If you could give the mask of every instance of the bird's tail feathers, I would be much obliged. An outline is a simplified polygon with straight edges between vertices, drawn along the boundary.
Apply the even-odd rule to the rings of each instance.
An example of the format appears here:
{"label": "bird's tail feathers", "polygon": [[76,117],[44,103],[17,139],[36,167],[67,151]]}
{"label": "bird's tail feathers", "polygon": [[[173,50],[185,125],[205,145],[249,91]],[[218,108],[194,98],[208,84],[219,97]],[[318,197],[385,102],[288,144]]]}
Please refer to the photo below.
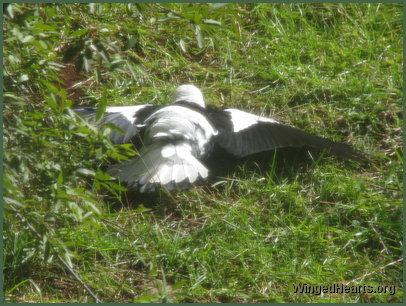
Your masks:
{"label": "bird's tail feathers", "polygon": [[208,176],[208,169],[197,159],[193,156],[191,147],[188,143],[168,144],[163,145],[156,143],[145,147],[141,151],[140,156],[124,163],[111,166],[108,170],[107,173],[127,183],[129,189],[138,189],[141,193],[148,192],[153,192],[159,186],[170,191],[187,189],[192,185],[201,185]]}

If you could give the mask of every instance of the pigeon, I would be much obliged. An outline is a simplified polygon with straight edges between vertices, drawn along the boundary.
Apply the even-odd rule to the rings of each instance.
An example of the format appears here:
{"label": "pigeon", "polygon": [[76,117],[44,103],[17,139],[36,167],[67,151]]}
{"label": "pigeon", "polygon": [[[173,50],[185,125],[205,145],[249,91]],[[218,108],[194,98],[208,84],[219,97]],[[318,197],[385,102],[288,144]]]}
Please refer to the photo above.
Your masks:
{"label": "pigeon", "polygon": [[[206,106],[202,92],[193,85],[188,84],[179,86],[173,93],[171,104],[167,106],[147,104],[131,106],[107,106],[103,117],[96,123],[100,128],[107,124],[114,124],[121,132],[113,129],[110,133],[110,141],[115,144],[121,144],[132,143],[139,154],[133,158],[121,163],[111,165],[106,172],[126,185],[129,190],[135,190],[141,193],[151,193],[160,188],[170,191],[184,190],[196,185],[201,185],[207,182],[213,171],[207,162],[217,147],[225,154],[239,158],[246,157],[257,153],[270,151],[281,148],[298,147],[305,147],[313,149],[326,150],[331,154],[341,158],[354,160],[362,163],[367,160],[366,154],[352,148],[348,145],[317,136],[297,128],[281,123],[274,119],[253,114],[233,108],[222,109]],[[90,120],[95,120],[96,107],[75,107],[75,111]]]}

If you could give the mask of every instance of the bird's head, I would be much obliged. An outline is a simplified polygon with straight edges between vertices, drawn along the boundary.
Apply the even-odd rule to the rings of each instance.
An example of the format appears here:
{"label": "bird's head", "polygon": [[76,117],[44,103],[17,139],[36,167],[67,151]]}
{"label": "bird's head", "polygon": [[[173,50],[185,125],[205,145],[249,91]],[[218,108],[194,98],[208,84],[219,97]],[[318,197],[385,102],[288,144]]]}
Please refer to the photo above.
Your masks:
{"label": "bird's head", "polygon": [[172,102],[173,104],[179,102],[187,102],[196,104],[204,108],[205,104],[202,93],[198,88],[193,85],[180,85],[174,92],[172,98]]}

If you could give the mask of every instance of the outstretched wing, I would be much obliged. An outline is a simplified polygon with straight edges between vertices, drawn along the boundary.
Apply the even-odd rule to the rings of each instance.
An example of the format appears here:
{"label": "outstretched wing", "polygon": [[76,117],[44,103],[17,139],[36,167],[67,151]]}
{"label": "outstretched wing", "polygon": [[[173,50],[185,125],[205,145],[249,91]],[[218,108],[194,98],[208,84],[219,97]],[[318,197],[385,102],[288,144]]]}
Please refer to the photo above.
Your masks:
{"label": "outstretched wing", "polygon": [[274,149],[288,147],[303,147],[307,146],[312,148],[326,150],[338,157],[360,161],[366,161],[366,156],[362,153],[353,149],[347,144],[340,143],[321,137],[309,133],[294,127],[282,124],[273,119],[255,115],[235,109],[226,109],[222,111],[218,110],[209,110],[209,115],[211,120],[219,132],[216,138],[216,143],[231,154],[240,157],[244,157],[253,154]]}
{"label": "outstretched wing", "polygon": [[[144,121],[155,111],[161,107],[156,105],[144,104],[145,105],[127,106],[117,106],[107,107],[104,116],[97,123],[97,125],[102,126],[109,123],[113,124],[123,132],[111,131],[110,136],[111,141],[116,144],[129,143],[133,137],[137,134],[138,129],[143,127]],[[96,112],[96,107],[75,107],[73,110],[90,120],[94,120]]]}

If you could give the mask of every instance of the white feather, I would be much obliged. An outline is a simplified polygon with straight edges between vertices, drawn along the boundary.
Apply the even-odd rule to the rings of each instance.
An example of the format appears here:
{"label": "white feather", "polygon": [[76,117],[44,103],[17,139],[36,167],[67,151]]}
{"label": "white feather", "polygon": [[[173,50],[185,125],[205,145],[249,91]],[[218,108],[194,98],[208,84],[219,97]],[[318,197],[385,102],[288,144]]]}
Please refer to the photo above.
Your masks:
{"label": "white feather", "polygon": [[143,190],[142,186],[149,184],[159,184],[164,187],[172,183],[179,184],[185,182],[192,184],[196,182],[199,177],[203,179],[208,178],[208,169],[198,160],[192,154],[192,147],[186,142],[174,144],[167,144],[162,147],[160,143],[154,143],[144,148],[141,152],[141,156],[135,159],[110,167],[107,172],[111,175],[121,179],[121,181],[137,185],[141,185],[141,191]]}
{"label": "white feather", "polygon": [[172,98],[172,103],[183,101],[191,103],[194,103],[202,107],[205,107],[205,103],[201,92],[198,88],[193,85],[180,85],[174,92]]}
{"label": "white feather", "polygon": [[137,131],[137,127],[133,126],[135,121],[137,112],[146,107],[150,104],[144,104],[146,105],[128,106],[119,106],[107,107],[105,115],[98,124],[103,125],[107,123],[111,123],[115,125],[122,130],[124,134],[119,133],[115,131],[111,131],[110,138],[113,143],[127,143],[136,135]]}
{"label": "white feather", "polygon": [[185,180],[186,178],[186,176],[184,172],[184,168],[182,164],[176,163],[173,166],[172,177],[172,181],[176,182],[174,183],[179,183]]}
{"label": "white feather", "polygon": [[184,170],[185,172],[185,176],[188,178],[189,182],[193,183],[197,180],[199,172],[203,179],[204,178],[207,176],[204,176],[204,171],[200,171],[200,172],[194,168],[192,164],[188,163],[183,163]]}
{"label": "white feather", "polygon": [[277,123],[279,122],[271,118],[262,117],[262,116],[255,115],[235,109],[225,109],[226,112],[230,113],[233,126],[233,131],[236,133],[241,131],[261,122],[264,122]]}
{"label": "white feather", "polygon": [[[207,153],[211,145],[212,137],[219,134],[205,116],[199,112],[181,105],[172,105],[157,110],[142,122],[142,127],[146,127],[143,136],[144,145],[138,158],[110,168],[108,172],[112,175],[131,185],[140,186],[141,192],[149,189],[151,184],[159,184],[163,187],[171,188],[185,186],[184,182],[194,184],[199,178],[204,179],[208,177],[208,170],[198,159]],[[182,101],[196,104],[202,107],[205,106],[202,94],[199,89],[192,85],[182,85],[176,89],[173,95],[173,103]],[[108,112],[119,112],[123,120],[118,123],[127,135],[132,131],[127,131],[127,125],[131,124],[134,130],[134,115],[144,106],[137,106],[124,108],[109,107]]]}
{"label": "white feather", "polygon": [[145,135],[146,143],[148,140],[155,141],[161,138],[171,139],[182,138],[187,140],[196,145],[196,156],[199,157],[205,154],[210,141],[213,136],[217,135],[217,131],[209,122],[206,117],[200,113],[183,106],[173,105],[161,109],[152,114],[145,122],[147,126]]}
{"label": "white feather", "polygon": [[167,145],[163,147],[161,151],[161,154],[163,158],[168,158],[172,156],[176,153],[175,146],[171,145]]}
{"label": "white feather", "polygon": [[134,123],[136,113],[142,109],[150,105],[151,104],[142,104],[144,105],[128,106],[115,106],[107,107],[106,109],[106,113],[119,113],[122,115],[132,124]]}
{"label": "white feather", "polygon": [[159,170],[159,174],[158,179],[156,182],[164,185],[168,184],[171,180],[172,176],[172,168],[170,165],[166,164],[164,164]]}

